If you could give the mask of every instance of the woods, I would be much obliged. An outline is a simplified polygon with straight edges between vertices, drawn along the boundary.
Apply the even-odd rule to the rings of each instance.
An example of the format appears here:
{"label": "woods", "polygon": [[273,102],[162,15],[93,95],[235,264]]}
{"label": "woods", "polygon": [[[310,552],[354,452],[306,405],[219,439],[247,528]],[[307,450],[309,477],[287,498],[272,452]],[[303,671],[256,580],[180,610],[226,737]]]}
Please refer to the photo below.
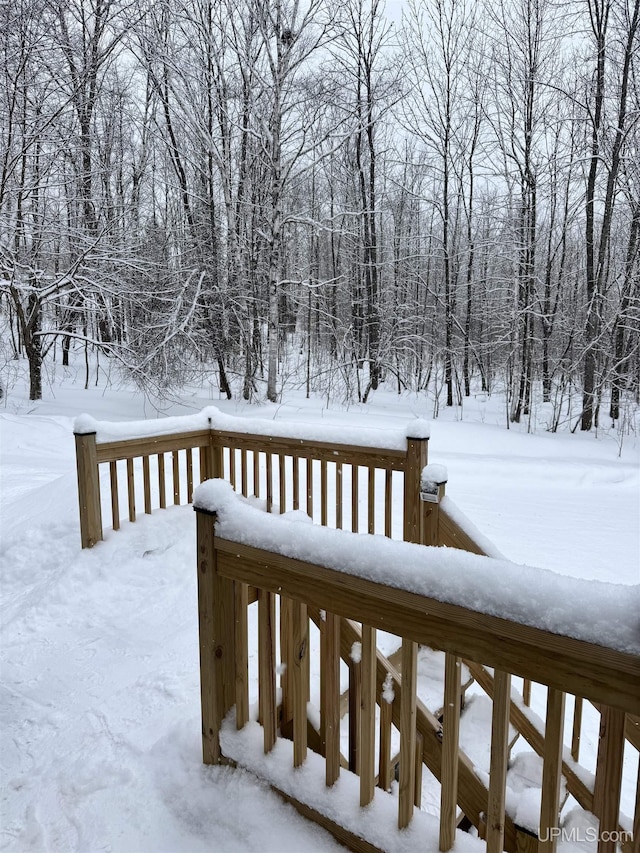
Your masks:
{"label": "woods", "polygon": [[525,421],[537,395],[552,406],[552,430],[563,422],[586,431],[603,419],[617,424],[640,398],[640,0],[577,0],[559,7],[548,0],[503,0],[489,4],[449,0],[413,0],[385,11],[380,0],[190,0],[143,4],[110,0],[20,0],[0,6],[2,50],[0,174],[0,307],[3,331],[2,366],[19,357],[28,359],[31,399],[41,398],[43,363],[54,358],[65,364],[70,348],[110,360],[147,390],[158,393],[205,375],[225,394],[276,401],[293,383],[335,399],[366,401],[382,382],[402,390],[430,391],[435,405],[458,406],[473,392],[505,394],[505,420]]}

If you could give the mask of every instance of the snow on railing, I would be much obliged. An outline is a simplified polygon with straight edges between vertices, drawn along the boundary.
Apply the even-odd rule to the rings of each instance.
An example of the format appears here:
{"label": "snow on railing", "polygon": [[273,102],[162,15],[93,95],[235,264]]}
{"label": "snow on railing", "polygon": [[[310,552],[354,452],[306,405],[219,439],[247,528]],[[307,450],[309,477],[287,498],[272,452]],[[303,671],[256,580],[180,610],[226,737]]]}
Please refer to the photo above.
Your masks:
{"label": "snow on railing", "polygon": [[101,444],[185,433],[191,433],[209,429],[227,433],[239,433],[320,443],[340,444],[400,451],[405,449],[407,437],[426,439],[430,438],[430,422],[417,418],[411,421],[406,428],[372,428],[349,425],[335,425],[324,423],[308,423],[233,416],[222,412],[216,407],[210,406],[193,415],[169,417],[159,419],[122,422],[98,421],[86,414],[79,416],[74,422],[74,434],[95,434],[97,444]]}
{"label": "snow on railing", "polygon": [[[563,743],[565,691],[587,698],[604,709],[595,790],[588,806],[599,819],[598,852],[613,851],[618,840],[632,844],[632,831],[619,810],[625,714],[639,714],[640,642],[637,633],[637,603],[629,595],[629,588],[567,579],[493,559],[334,530],[269,516],[238,500],[227,483],[212,481],[196,490],[202,705],[203,756],[206,764],[232,759],[268,781],[311,816],[355,849],[433,849],[437,837],[440,850],[477,848],[477,843],[457,830],[460,808],[493,852],[509,849],[555,850],[563,826],[560,819],[562,772],[569,761]],[[506,801],[510,720],[513,711],[512,676],[533,680],[548,687],[546,722],[542,735],[521,706],[543,759],[540,805],[517,810],[533,835],[518,830]],[[461,660],[471,662],[493,698],[491,758],[486,789],[459,746]],[[446,651],[441,725],[417,699],[417,644]],[[440,821],[420,817],[420,828],[393,836],[388,809],[396,807],[398,828],[409,827],[420,798],[421,763],[425,763],[441,784]],[[258,706],[254,714],[249,709],[247,608],[250,601],[258,599]],[[307,715],[310,690],[310,618],[320,632],[319,721],[314,727]],[[349,757],[340,756],[340,657],[349,669]],[[400,732],[398,800],[389,798],[390,725]],[[402,639],[399,671],[376,649],[376,630],[388,632]],[[276,673],[281,672],[281,703],[277,706]],[[324,768],[316,757],[308,757],[308,748],[324,756]],[[588,621],[599,612],[600,623],[591,628]],[[278,734],[292,738],[289,746]]]}
{"label": "snow on railing", "polygon": [[[607,589],[576,590],[542,582],[540,571],[511,566],[445,494],[446,468],[427,463],[429,425],[415,419],[406,430],[346,429],[322,424],[299,424],[226,416],[212,406],[191,417],[119,424],[98,422],[84,415],[75,424],[82,545],[89,548],[103,538],[101,482],[110,503],[113,530],[120,528],[120,493],[125,486],[129,521],[136,520],[136,502],[147,513],[166,506],[169,494],[174,504],[191,503],[196,485],[216,476],[228,480],[239,495],[258,498],[262,508],[285,515],[280,524],[302,517],[330,527],[391,537],[425,545],[443,545],[492,558],[479,581],[479,563],[472,557],[441,550],[429,583],[441,591],[444,606],[463,588],[469,604],[485,602],[491,613],[531,625],[529,609],[540,615],[533,628],[572,632],[557,619],[566,602],[574,602],[572,622],[588,632],[569,642],[599,641],[619,649],[634,648],[628,625],[618,619],[619,608],[638,606],[637,591],[626,588],[621,600]],[[605,702],[598,705],[602,720],[596,784],[588,783],[588,774],[578,764],[584,690],[573,700],[573,730],[570,756],[559,751],[557,761],[567,788],[583,809],[597,813],[603,826],[614,825],[619,809],[604,796],[603,787],[619,769],[623,737],[638,750],[638,717]],[[442,738],[441,722],[416,703],[415,758],[445,782],[443,812],[449,815],[441,844],[451,838],[451,814],[458,815],[459,809],[452,800],[451,775],[458,774],[459,803],[468,819],[483,831],[487,818],[487,790],[469,761],[454,761],[458,749],[450,738]],[[470,658],[463,662],[492,701],[497,694],[511,724],[540,756],[548,754],[545,726],[528,708],[532,680],[523,674],[521,698],[506,691],[503,678]],[[355,771],[361,758],[354,733],[359,730],[363,686],[359,662],[352,655],[353,647],[366,647],[361,629],[345,619],[337,620],[309,606],[308,614],[324,630],[339,631],[338,641],[352,681],[347,700],[351,731],[348,764]],[[388,789],[393,773],[393,757],[389,753],[392,726],[400,728],[399,701],[401,686],[396,667],[378,652],[376,674],[378,694],[393,698],[380,704],[379,786]],[[360,582],[375,582],[366,573],[379,563],[383,574],[377,579],[394,590],[394,579],[406,556],[386,552],[388,544],[376,536],[373,547],[361,537],[350,565],[365,565]],[[292,734],[293,665],[283,673],[280,731]],[[460,689],[456,685],[456,655],[448,651],[443,708],[445,723]],[[504,824],[504,849],[515,849],[517,829],[508,814]],[[297,547],[309,534],[299,524],[285,536]],[[286,626],[293,617],[293,600],[282,598],[280,615]],[[266,594],[259,599],[263,625],[269,623],[270,600]],[[340,762],[328,755],[327,778],[335,778]],[[241,611],[248,590],[239,585],[239,600],[226,604]],[[275,660],[268,658],[262,666],[264,684],[271,684],[267,674]],[[617,829],[624,853],[633,848],[619,833],[629,827],[621,824]],[[245,527],[261,529],[264,515],[259,513]],[[248,718],[248,707],[237,707],[238,720]],[[445,649],[441,635],[434,635],[432,645]],[[273,717],[269,736],[275,742],[277,726]],[[416,774],[414,797],[419,800],[420,780]],[[285,659],[289,642],[287,630],[283,635]],[[413,594],[433,593],[420,586]],[[510,589],[511,605],[501,596]],[[414,566],[414,575],[420,576],[423,568]],[[285,552],[280,559],[295,559]]]}
{"label": "snow on railing", "polygon": [[426,463],[429,423],[415,418],[405,429],[373,429],[314,424],[300,424],[225,415],[212,406],[195,415],[181,418],[123,423],[97,422],[85,414],[75,421],[82,546],[91,547],[103,538],[103,516],[99,466],[108,466],[109,477],[104,489],[110,497],[112,529],[120,528],[120,494],[126,490],[129,521],[136,521],[137,507],[143,504],[145,513],[167,506],[167,494],[174,504],[190,503],[196,482],[215,476],[225,477],[244,495],[263,499],[269,512],[302,508],[320,524],[368,531],[419,541],[419,513],[417,508],[420,472]]}

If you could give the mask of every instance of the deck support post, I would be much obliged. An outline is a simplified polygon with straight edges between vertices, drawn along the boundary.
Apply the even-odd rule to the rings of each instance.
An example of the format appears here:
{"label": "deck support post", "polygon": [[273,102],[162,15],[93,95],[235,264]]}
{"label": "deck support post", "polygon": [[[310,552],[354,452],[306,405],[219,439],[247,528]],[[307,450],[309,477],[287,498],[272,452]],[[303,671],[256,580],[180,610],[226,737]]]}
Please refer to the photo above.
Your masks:
{"label": "deck support post", "polygon": [[197,523],[198,601],[202,732],[203,763],[208,764],[223,764],[219,735],[223,719],[235,700],[235,647],[234,590],[233,583],[220,577],[217,571],[217,559],[214,545],[215,529],[215,514],[196,507]]}
{"label": "deck support post", "polygon": [[416,543],[423,543],[422,518],[422,511],[419,498],[421,475],[423,468],[427,465],[428,451],[428,439],[408,437],[405,469],[404,474],[404,523],[403,536],[404,540]]}
{"label": "deck support post", "polygon": [[96,446],[96,432],[91,433],[75,434],[77,475],[78,485],[81,543],[82,548],[90,548],[103,539],[102,518],[99,475]]}

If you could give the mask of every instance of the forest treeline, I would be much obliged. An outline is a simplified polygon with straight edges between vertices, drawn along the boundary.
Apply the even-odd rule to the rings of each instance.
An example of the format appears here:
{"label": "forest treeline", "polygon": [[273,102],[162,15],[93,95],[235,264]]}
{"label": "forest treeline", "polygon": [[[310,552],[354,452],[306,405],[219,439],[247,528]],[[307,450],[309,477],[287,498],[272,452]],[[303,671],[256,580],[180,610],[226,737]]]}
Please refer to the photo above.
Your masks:
{"label": "forest treeline", "polygon": [[640,392],[640,0],[408,0],[392,22],[378,0],[6,0],[1,3],[0,310],[3,323],[3,359],[28,359],[31,399],[40,399],[46,357],[68,362],[70,349],[94,350],[122,366],[143,388],[166,389],[213,371],[223,393],[275,399],[293,379],[314,391],[365,401],[383,380],[398,389],[429,390],[450,407],[475,390],[507,392],[510,419],[518,423],[530,410],[534,389],[555,404],[576,392],[581,400],[573,425],[587,431],[605,415],[615,421]]}

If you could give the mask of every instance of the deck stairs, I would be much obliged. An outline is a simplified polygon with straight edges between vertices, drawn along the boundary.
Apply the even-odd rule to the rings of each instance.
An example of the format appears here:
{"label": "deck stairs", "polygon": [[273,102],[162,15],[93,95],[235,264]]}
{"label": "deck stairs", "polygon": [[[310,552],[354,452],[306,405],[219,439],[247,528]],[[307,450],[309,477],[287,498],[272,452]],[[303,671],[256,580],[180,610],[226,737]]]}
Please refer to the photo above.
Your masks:
{"label": "deck stairs", "polygon": [[[520,626],[514,622],[508,633],[483,623],[480,637],[484,659],[503,666],[495,672],[479,662],[477,622],[473,622],[473,643],[444,617],[435,625],[448,624],[447,668],[448,702],[444,705],[444,653],[419,646],[417,684],[403,671],[398,639],[382,633],[388,622],[379,618],[387,602],[366,591],[369,623],[331,614],[332,632],[324,632],[323,596],[308,597],[305,590],[297,595],[312,626],[308,646],[323,638],[335,664],[341,659],[340,685],[333,673],[330,691],[340,715],[340,738],[323,733],[315,690],[322,690],[307,647],[293,658],[293,628],[270,620],[277,596],[281,610],[285,600],[252,565],[237,564],[235,551],[223,553],[228,572],[220,584],[238,583],[239,596],[216,611],[216,630],[232,631],[226,613],[235,613],[246,627],[249,604],[258,600],[258,620],[270,642],[258,680],[265,685],[264,754],[270,750],[278,735],[293,740],[293,755],[308,748],[323,756],[332,773],[339,764],[392,793],[398,773],[400,730],[404,730],[404,771],[400,767],[399,826],[408,826],[413,806],[437,815],[440,787],[449,794],[444,850],[453,846],[453,822],[487,840],[487,849],[521,853],[556,850],[535,835],[538,808],[541,826],[556,827],[560,810],[570,796],[605,827],[607,835],[598,841],[598,853],[638,853],[640,834],[640,778],[636,786],[635,815],[628,820],[619,808],[624,749],[640,750],[640,706],[635,690],[636,656],[582,650],[555,638],[551,647],[561,653],[553,666],[541,667],[530,653]],[[159,429],[146,422],[123,426],[80,418],[75,429],[82,547],[91,547],[102,540],[106,524],[119,531],[123,520],[192,501],[197,482],[224,478],[246,499],[256,498],[270,512],[302,511],[317,524],[432,546],[447,546],[490,557],[500,556],[445,495],[446,468],[428,464],[428,428],[417,420],[402,433],[364,430],[358,444],[345,444],[335,429],[279,424],[276,435],[273,422],[235,418],[210,407],[196,416],[173,420]],[[227,651],[201,659],[202,713],[217,729],[203,727],[203,761],[219,764],[219,725],[236,702],[237,719],[247,720],[249,699],[245,673],[248,653],[243,636],[236,665]],[[583,705],[590,700],[606,703],[595,707],[601,718],[595,777],[578,764]],[[375,688],[375,716],[369,699],[368,714],[363,713],[363,671],[356,651],[377,621],[379,646],[368,653],[366,675],[369,690]],[[284,640],[298,681],[288,683],[287,664],[280,675],[281,701],[276,699],[276,648],[278,632],[282,651]],[[443,715],[460,702],[460,744],[443,734]],[[553,723],[545,741],[546,722],[529,708],[532,685],[554,696],[539,703]],[[567,695],[573,715],[571,748],[563,746],[560,697]],[[499,753],[490,782],[491,707],[498,708]],[[411,667],[417,642],[435,643],[442,637],[413,624]],[[415,726],[400,715],[402,690],[416,699]],[[496,777],[517,795],[499,806],[490,793]],[[207,555],[215,550],[206,508],[199,531]],[[368,760],[360,774],[358,745],[362,719],[366,721]],[[201,645],[212,630],[211,612],[200,606]],[[294,566],[277,566],[295,593],[298,577]],[[518,671],[537,682],[510,675],[512,643],[518,648]],[[547,773],[547,806],[540,803],[542,759]],[[402,619],[396,613],[395,632],[404,632],[403,615],[415,612],[403,604]],[[360,603],[354,611],[350,601],[342,612],[363,619]],[[304,634],[298,607],[295,643]],[[351,849],[372,850],[350,835]],[[504,826],[486,816],[504,813]],[[237,645],[230,632],[225,651]],[[312,566],[324,584],[333,582]],[[624,829],[620,846],[613,837]],[[455,794],[451,781],[457,763]],[[371,760],[374,739],[377,757]]]}
{"label": "deck stairs", "polygon": [[[484,835],[485,810],[488,794],[489,754],[486,744],[490,743],[493,678],[492,672],[472,662],[462,662],[459,770],[461,806],[458,817],[458,826],[466,831],[474,827],[480,835]],[[418,656],[418,689],[417,720],[418,740],[423,771],[416,779],[415,804],[423,811],[438,816],[440,809],[441,760],[444,675],[444,653],[421,646]],[[510,782],[522,791],[528,788],[527,799],[541,800],[541,759],[535,760],[542,752],[544,737],[520,697],[513,693],[511,715],[521,726],[510,725],[509,760],[513,767]],[[346,676],[341,698],[341,767],[357,772],[357,754],[349,752],[349,745],[357,742],[349,730],[357,731],[359,706],[357,664],[353,659],[353,646],[359,642],[359,625],[348,620],[341,620],[341,652]],[[383,694],[385,686],[397,695],[402,675],[401,649],[394,647],[394,637],[387,635],[386,645],[392,650],[385,654],[378,650],[377,663],[378,696]],[[399,750],[397,729],[392,724],[390,760],[382,768],[378,759],[376,782],[378,787],[390,791],[398,780]],[[505,829],[505,851],[527,850],[527,838],[531,838],[531,850],[537,849],[537,837],[531,827],[518,825],[507,814]],[[325,756],[322,736],[317,726],[318,717],[317,706],[311,697],[307,726],[308,747],[321,755]],[[280,735],[291,740],[293,736],[292,721],[284,718],[282,706],[278,706]],[[579,802],[588,804],[592,795],[576,776],[572,790]],[[527,743],[518,762],[512,762],[514,748],[522,737]],[[309,608],[309,615],[318,630],[322,630],[322,614]],[[570,793],[568,786],[564,793],[562,805]],[[384,703],[379,703],[379,713],[385,713]],[[392,722],[397,711],[391,710]]]}

